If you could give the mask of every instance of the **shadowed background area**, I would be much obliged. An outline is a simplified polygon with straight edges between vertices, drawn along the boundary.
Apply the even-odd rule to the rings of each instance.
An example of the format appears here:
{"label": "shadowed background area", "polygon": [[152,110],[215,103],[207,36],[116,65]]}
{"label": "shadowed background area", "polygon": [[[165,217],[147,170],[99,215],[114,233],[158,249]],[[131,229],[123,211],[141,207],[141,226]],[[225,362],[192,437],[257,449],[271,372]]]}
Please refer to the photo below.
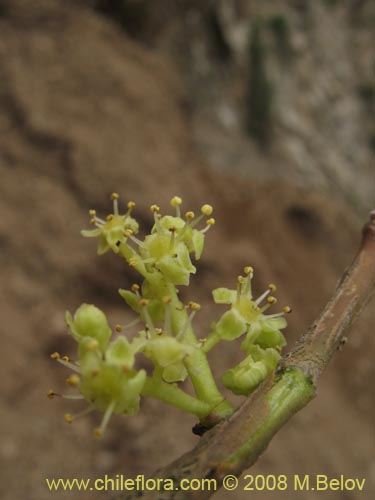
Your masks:
{"label": "shadowed background area", "polygon": [[[193,447],[199,439],[190,432],[196,420],[153,400],[144,401],[138,417],[114,417],[102,441],[92,439],[92,430],[102,418],[97,413],[67,426],[62,414],[81,409],[80,403],[46,400],[48,388],[63,392],[67,371],[48,357],[55,350],[74,356],[74,344],[65,331],[64,312],[88,301],[104,309],[112,326],[133,319],[117,292],[139,278],[114,254],[96,257],[96,242],[81,238],[79,230],[88,226],[88,210],[95,207],[102,216],[111,211],[110,192],[119,191],[122,203],[133,199],[137,204],[135,215],[146,232],[151,226],[150,204],[158,203],[165,212],[172,195],[182,196],[186,209],[198,210],[203,203],[214,204],[216,220],[190,289],[181,291],[183,299],[200,301],[204,307],[196,322],[200,337],[206,336],[210,322],[224,311],[211,303],[211,290],[219,286],[232,286],[246,264],[255,267],[255,288],[260,294],[270,281],[277,283],[279,304],[293,307],[286,336],[291,346],[321,310],[358,247],[361,227],[374,201],[374,62],[370,31],[375,19],[374,3],[363,1],[225,1],[65,0],[0,0],[0,234],[1,390],[0,495],[4,500],[91,499],[107,497],[102,493],[48,492],[44,479],[148,474]],[[352,330],[347,346],[337,355],[322,379],[317,398],[280,431],[251,472],[255,474],[326,474],[330,477],[366,478],[366,492],[340,492],[341,499],[370,498],[372,489],[370,463],[374,451],[373,346],[374,308],[372,303]],[[239,347],[228,343],[214,350],[211,357],[216,374],[240,360]],[[301,492],[252,492],[252,498],[301,498]],[[214,498],[248,499],[249,492],[219,492]],[[319,500],[338,498],[337,492],[319,492]],[[317,499],[316,492],[303,492],[304,499]]]}

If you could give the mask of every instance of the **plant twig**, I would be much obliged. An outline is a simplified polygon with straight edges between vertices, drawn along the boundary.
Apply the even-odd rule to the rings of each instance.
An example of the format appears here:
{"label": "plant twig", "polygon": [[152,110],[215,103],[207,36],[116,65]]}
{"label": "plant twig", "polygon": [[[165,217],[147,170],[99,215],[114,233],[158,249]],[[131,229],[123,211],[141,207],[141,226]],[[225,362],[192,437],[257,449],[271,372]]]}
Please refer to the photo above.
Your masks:
{"label": "plant twig", "polygon": [[[375,210],[370,213],[370,221],[364,226],[362,242],[357,256],[341,280],[333,296],[319,318],[300,339],[287,357],[283,360],[277,373],[265,381],[251,397],[246,400],[230,418],[221,422],[205,434],[195,448],[170,464],[154,473],[154,478],[172,478],[176,485],[182,479],[198,479],[209,478],[216,479],[219,488],[225,475],[230,473],[237,476],[245,469],[254,464],[279,429],[298,411],[314,398],[317,383],[322,372],[339,346],[348,330],[372,295],[375,289]],[[116,498],[120,500],[132,500],[139,498],[146,500],[183,500],[196,499],[203,500],[210,497],[215,491],[145,491],[119,494]]]}

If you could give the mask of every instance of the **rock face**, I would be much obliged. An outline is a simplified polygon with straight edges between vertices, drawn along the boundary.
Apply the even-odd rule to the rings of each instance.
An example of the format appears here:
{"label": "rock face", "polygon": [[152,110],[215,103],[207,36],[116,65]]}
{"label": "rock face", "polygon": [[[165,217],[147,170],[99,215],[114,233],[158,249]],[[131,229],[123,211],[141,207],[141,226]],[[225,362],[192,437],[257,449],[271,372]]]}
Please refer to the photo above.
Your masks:
{"label": "rock face", "polygon": [[[243,0],[223,0],[210,7],[207,2],[189,3],[190,8],[177,13],[171,8],[162,30],[155,12],[148,15],[160,29],[151,39],[160,49],[168,52],[177,62],[181,61],[181,50],[175,49],[184,47],[182,69],[192,94],[194,133],[196,143],[208,163],[219,169],[244,175],[257,176],[262,179],[277,178],[284,181],[329,192],[343,198],[359,213],[365,213],[374,198],[373,184],[367,181],[373,177],[374,149],[373,121],[374,107],[373,57],[372,42],[375,7],[373,2],[289,1],[248,2]],[[267,83],[272,89],[271,97],[260,93],[260,99],[270,99],[272,137],[266,155],[247,134],[245,128],[247,114],[258,111],[259,105],[249,100],[249,85],[254,82],[249,44],[256,29],[260,31],[261,42],[263,47],[261,64],[266,66]],[[261,122],[265,117],[261,115],[253,117]]]}
{"label": "rock face", "polygon": [[[128,477],[148,473],[192,446],[196,441],[189,431],[195,421],[152,401],[145,402],[141,414],[134,418],[114,418],[107,435],[99,444],[90,438],[97,416],[66,426],[60,416],[75,408],[62,402],[50,403],[44,396],[49,387],[60,390],[67,371],[54,365],[48,356],[54,349],[71,353],[73,346],[65,332],[64,311],[90,301],[106,309],[113,325],[130,317],[116,291],[137,279],[114,255],[95,256],[95,243],[81,238],[78,231],[87,224],[86,213],[93,206],[104,214],[110,209],[109,194],[116,189],[124,199],[137,201],[137,216],[146,230],[152,224],[148,206],[156,202],[165,210],[172,195],[181,194],[188,208],[196,209],[204,202],[215,204],[217,224],[210,235],[197,278],[184,297],[197,299],[205,305],[198,325],[203,337],[212,318],[221,313],[210,304],[210,290],[218,286],[231,286],[244,265],[253,264],[259,291],[271,281],[279,283],[280,298],[293,307],[288,338],[291,344],[321,309],[356,248],[360,225],[346,196],[335,189],[332,197],[316,189],[318,182],[299,187],[294,164],[281,155],[292,183],[275,177],[275,165],[283,143],[287,150],[300,133],[299,151],[306,137],[317,144],[322,158],[330,140],[315,122],[296,109],[281,115],[299,131],[284,143],[285,125],[269,157],[259,153],[250,140],[218,125],[208,117],[217,112],[194,95],[171,58],[168,37],[159,32],[155,51],[127,37],[112,23],[79,2],[11,0],[0,12],[0,236],[2,347],[1,407],[3,436],[0,447],[0,496],[5,499],[24,498],[43,500],[52,497],[45,484],[45,477],[99,477],[121,473]],[[316,473],[323,462],[327,473],[367,474],[370,451],[369,436],[371,421],[369,338],[373,312],[368,310],[354,331],[352,342],[327,371],[318,399],[281,432],[255,470],[264,473]],[[354,101],[344,99],[346,82],[339,92],[346,109],[337,104],[337,110],[349,116],[345,122],[351,131],[339,130],[331,148],[332,156],[341,160],[362,123],[360,112],[349,113]],[[251,161],[250,176],[236,177],[227,153],[239,144],[239,163],[245,167]],[[219,374],[222,366],[239,359],[235,347],[212,353]],[[351,169],[342,167],[353,190],[367,184]],[[329,83],[322,102],[314,104],[317,117],[334,85]],[[222,106],[226,123],[232,123],[233,108]],[[345,439],[355,428],[356,442]],[[267,183],[258,183],[267,167]],[[226,168],[211,170],[209,162]],[[202,144],[210,146],[202,156]],[[233,498],[246,498],[238,491]]]}

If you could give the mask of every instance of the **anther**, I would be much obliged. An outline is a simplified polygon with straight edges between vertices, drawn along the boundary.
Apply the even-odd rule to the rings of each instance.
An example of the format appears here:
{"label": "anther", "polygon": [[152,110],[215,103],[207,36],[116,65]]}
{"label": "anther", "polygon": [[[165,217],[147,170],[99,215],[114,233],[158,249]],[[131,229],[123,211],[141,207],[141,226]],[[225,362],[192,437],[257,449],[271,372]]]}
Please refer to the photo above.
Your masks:
{"label": "anther", "polygon": [[155,204],[153,204],[152,206],[151,204],[150,210],[155,213],[158,212],[159,212],[160,208],[160,207]]}
{"label": "anther", "polygon": [[292,310],[289,306],[285,306],[283,309],[283,312],[287,314],[291,313],[292,311]]}
{"label": "anther", "polygon": [[139,305],[143,307],[144,307],[148,306],[149,302],[147,299],[142,298],[142,299],[139,300]]}
{"label": "anther", "polygon": [[130,200],[127,204],[127,208],[130,209],[134,208],[136,206],[135,202],[131,201]]}
{"label": "anther", "polygon": [[177,207],[181,205],[182,203],[182,199],[180,197],[176,196],[174,196],[170,201],[170,205],[173,207]]}
{"label": "anther", "polygon": [[237,282],[242,285],[243,284],[244,284],[246,280],[245,279],[243,276],[239,275],[237,278]]}
{"label": "anther", "polygon": [[56,394],[53,390],[50,389],[49,391],[48,389],[47,398],[51,400],[56,396]]}
{"label": "anther", "polygon": [[246,266],[244,269],[244,273],[247,275],[253,274],[254,273],[254,269],[250,266]]}
{"label": "anther", "polygon": [[172,299],[170,296],[166,296],[162,298],[162,301],[166,304],[171,303]]}
{"label": "anther", "polygon": [[188,303],[188,307],[193,311],[199,311],[201,309],[201,305],[195,302],[191,301]]}
{"label": "anther", "polygon": [[207,220],[206,223],[208,226],[211,226],[215,224],[215,219],[213,218],[211,218]]}
{"label": "anther", "polygon": [[72,386],[72,387],[76,387],[78,386],[80,382],[80,378],[78,375],[74,374],[73,374],[69,376],[66,381],[66,384]]}
{"label": "anther", "polygon": [[96,215],[96,210],[92,209],[90,209],[89,212],[88,212],[91,217],[95,217]]}
{"label": "anther", "polygon": [[[70,362],[68,356],[63,356],[62,358],[58,357],[54,357],[53,359],[55,359],[61,364],[65,366],[78,373],[80,373],[80,370],[78,366],[73,363]],[[57,352],[56,354],[58,354]]]}
{"label": "anther", "polygon": [[133,231],[130,229],[126,229],[124,232],[124,236],[127,238],[129,238],[131,235],[132,237]]}
{"label": "anther", "polygon": [[201,213],[206,216],[210,216],[213,212],[213,207],[211,205],[207,204],[206,204],[201,207]]}
{"label": "anther", "polygon": [[268,286],[269,290],[273,292],[275,292],[277,288],[276,285],[275,285],[272,283],[271,282]]}
{"label": "anther", "polygon": [[111,199],[114,200],[118,200],[119,198],[119,194],[115,192],[111,194]]}
{"label": "anther", "polygon": [[278,301],[277,300],[274,296],[271,296],[267,298],[267,302],[270,304],[274,304]]}
{"label": "anther", "polygon": [[60,359],[60,354],[57,352],[55,352],[51,354],[50,357],[55,360]]}
{"label": "anther", "polygon": [[123,328],[122,325],[118,324],[116,324],[115,327],[115,331],[118,333],[122,332]]}
{"label": "anther", "polygon": [[194,219],[195,217],[195,215],[193,211],[187,211],[185,215],[186,219]]}
{"label": "anther", "polygon": [[138,284],[134,284],[131,286],[131,290],[133,293],[137,293],[139,291],[140,287]]}
{"label": "anther", "polygon": [[129,259],[129,265],[132,267],[136,267],[137,265],[137,258],[133,257]]}
{"label": "anther", "polygon": [[113,220],[114,216],[113,214],[109,214],[106,218],[107,221],[109,221]]}
{"label": "anther", "polygon": [[97,340],[93,339],[87,343],[86,346],[89,351],[93,351],[97,349],[99,346],[99,344]]}
{"label": "anther", "polygon": [[69,422],[69,424],[73,422],[73,416],[70,414],[68,413],[64,415],[64,419],[68,424]]}
{"label": "anther", "polygon": [[159,336],[163,334],[163,330],[160,328],[155,328],[155,330],[154,330],[156,335],[160,335]]}
{"label": "anther", "polygon": [[95,437],[100,438],[104,432],[108,424],[110,418],[114,410],[116,405],[116,401],[112,401],[107,408],[105,412],[99,429],[95,429],[94,433]]}

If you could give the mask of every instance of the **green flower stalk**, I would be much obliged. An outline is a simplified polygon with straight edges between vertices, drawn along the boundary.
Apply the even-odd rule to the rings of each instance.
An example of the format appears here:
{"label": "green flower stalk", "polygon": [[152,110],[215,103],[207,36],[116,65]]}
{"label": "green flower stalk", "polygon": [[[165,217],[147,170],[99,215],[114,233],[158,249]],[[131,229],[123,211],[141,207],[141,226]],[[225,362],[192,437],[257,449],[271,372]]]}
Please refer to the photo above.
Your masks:
{"label": "green flower stalk", "polygon": [[[184,305],[179,299],[177,286],[189,286],[190,275],[197,273],[191,258],[200,259],[203,250],[206,234],[216,221],[212,218],[213,208],[205,203],[197,217],[191,210],[181,215],[182,199],[175,195],[170,202],[175,211],[175,215],[162,215],[157,205],[150,206],[155,221],[151,232],[142,239],[137,236],[139,225],[132,213],[136,203],[128,202],[126,213],[120,214],[118,193],[112,193],[113,211],[105,220],[97,217],[95,209],[89,211],[94,229],[81,231],[83,236],[98,238],[98,255],[112,250],[140,273],[143,283],[132,285],[131,290],[119,289],[120,295],[137,316],[128,326],[117,325],[113,332],[104,313],[94,305],[82,304],[73,315],[66,313],[68,332],[78,345],[77,353],[78,359],[74,362],[56,352],[50,356],[74,372],[67,378],[67,384],[79,392],[61,395],[50,390],[47,397],[61,396],[68,399],[85,400],[89,407],[74,416],[66,413],[65,420],[70,423],[81,416],[95,410],[104,413],[101,425],[94,433],[98,438],[103,434],[112,414],[135,415],[139,410],[142,397],[152,397],[199,417],[201,428],[207,428],[233,413],[233,408],[218,388],[207,357],[208,351],[221,341],[232,341],[244,335],[241,348],[246,354],[245,359],[222,375],[221,382],[235,394],[247,396],[276,368],[285,339],[280,330],[286,327],[285,314],[291,310],[287,306],[282,312],[270,315],[264,314],[277,300],[269,294],[277,289],[273,284],[257,299],[253,298],[251,288],[253,269],[246,266],[243,276],[239,276],[236,290],[220,288],[213,291],[214,302],[231,306],[211,327],[211,331],[206,338],[197,338],[192,323],[201,306],[193,300]],[[137,360],[143,356],[150,360],[153,368],[148,371],[138,368]],[[196,395],[187,393],[180,384],[190,377]],[[128,332],[139,325],[138,330],[129,337]],[[205,217],[205,226],[199,229],[199,225]]]}

